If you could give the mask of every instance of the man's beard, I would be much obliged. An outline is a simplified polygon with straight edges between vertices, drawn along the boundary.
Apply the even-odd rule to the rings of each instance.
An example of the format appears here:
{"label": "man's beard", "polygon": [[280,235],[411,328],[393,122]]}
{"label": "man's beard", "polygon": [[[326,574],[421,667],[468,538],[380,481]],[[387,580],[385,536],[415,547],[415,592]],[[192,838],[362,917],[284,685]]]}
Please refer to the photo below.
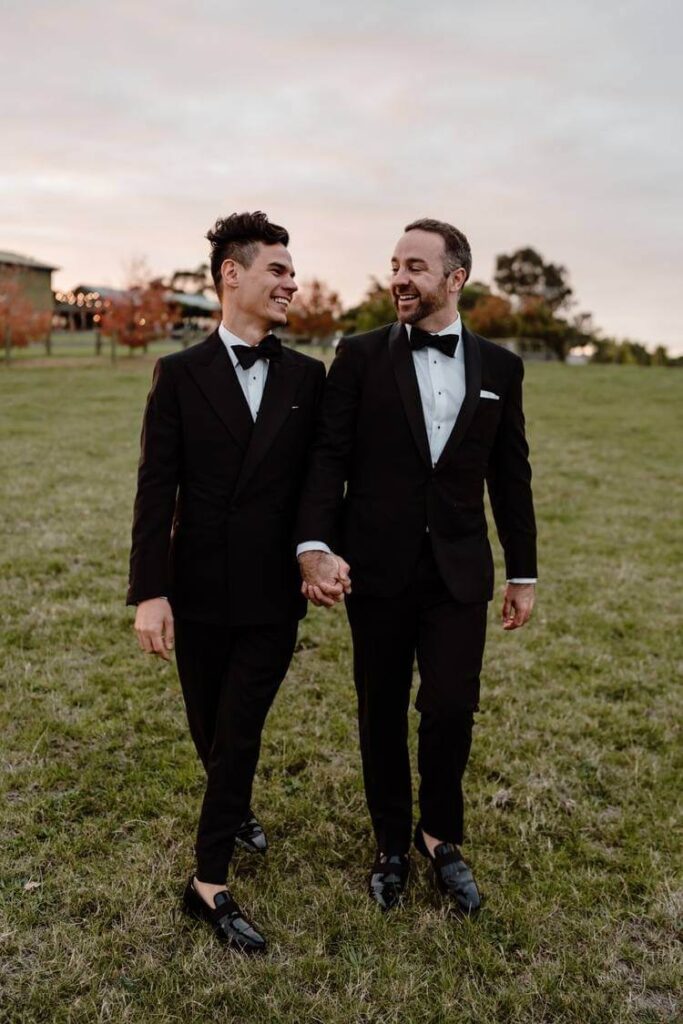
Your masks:
{"label": "man's beard", "polygon": [[416,289],[412,289],[418,296],[418,303],[415,311],[406,315],[401,313],[397,304],[399,294],[393,294],[392,299],[400,322],[412,325],[417,323],[443,308],[447,303],[448,296],[445,278],[436,291],[424,296]]}

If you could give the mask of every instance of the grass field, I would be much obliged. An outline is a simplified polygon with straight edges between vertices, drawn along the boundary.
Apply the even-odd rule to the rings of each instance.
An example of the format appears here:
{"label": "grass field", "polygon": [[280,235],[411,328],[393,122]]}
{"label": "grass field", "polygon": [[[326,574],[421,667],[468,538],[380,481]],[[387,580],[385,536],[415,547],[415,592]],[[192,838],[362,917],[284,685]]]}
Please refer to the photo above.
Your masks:
{"label": "grass field", "polygon": [[[105,366],[112,362],[111,338],[105,335],[101,338],[99,355],[96,349],[96,335],[94,330],[78,331],[52,330],[51,335],[51,352],[48,357],[45,342],[35,342],[24,347],[12,347],[11,352],[10,363],[31,364],[35,367],[52,367],[52,363],[62,366],[74,364],[80,367]],[[147,355],[151,358],[177,350],[181,347],[180,341],[166,338],[149,343]],[[132,350],[125,345],[117,345],[114,353],[116,360],[127,360],[144,357],[141,349]],[[199,334],[189,338],[190,342],[198,340]],[[6,353],[3,349],[2,356],[3,361],[6,365]]]}
{"label": "grass field", "polygon": [[131,631],[132,611],[123,607],[140,416],[152,363],[138,358],[111,368],[0,368],[2,583],[2,792],[0,1021],[7,1022],[201,1022],[359,1024],[594,1024],[680,1020],[676,922],[681,913],[680,836],[676,837],[675,728],[680,712],[682,562],[680,445],[683,378],[676,370],[529,365],[526,392],[540,532],[541,580],[536,618],[526,630],[504,635],[492,606],[480,715],[467,780],[467,853],[488,900],[477,922],[457,921],[443,912],[425,867],[414,858],[410,897],[402,911],[381,918],[364,895],[365,879],[373,851],[362,791],[350,674],[350,647],[343,609],[311,611],[301,630],[300,649],[267,725],[254,802],[269,832],[271,850],[265,862],[237,855],[232,881],[235,893],[270,938],[270,955],[255,963],[226,952],[177,913],[178,896],[192,865],[192,841],[203,781],[185,726],[175,670],[139,654]]}

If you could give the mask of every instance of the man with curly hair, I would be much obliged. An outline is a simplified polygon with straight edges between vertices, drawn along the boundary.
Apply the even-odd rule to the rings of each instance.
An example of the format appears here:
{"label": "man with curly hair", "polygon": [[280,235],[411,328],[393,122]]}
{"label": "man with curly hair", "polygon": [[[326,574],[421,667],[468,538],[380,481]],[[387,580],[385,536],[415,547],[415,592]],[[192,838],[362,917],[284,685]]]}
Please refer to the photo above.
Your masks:
{"label": "man with curly hair", "polygon": [[197,867],[186,888],[182,905],[191,916],[209,922],[220,940],[243,952],[263,952],[266,941],[225,888],[228,868],[236,841],[254,852],[266,851],[265,833],[249,807],[264,721],[293,655],[299,619],[305,614],[293,541],[294,518],[325,373],[322,363],[282,345],[271,329],[286,326],[288,307],[297,288],[286,230],[258,212],[238,214],[219,220],[207,236],[211,244],[211,272],[221,304],[222,323],[203,343],[158,360],[145,412],[134,514],[128,603],[137,605],[135,627],[142,650],[166,659],[174,646],[191,735],[207,774],[196,842]]}

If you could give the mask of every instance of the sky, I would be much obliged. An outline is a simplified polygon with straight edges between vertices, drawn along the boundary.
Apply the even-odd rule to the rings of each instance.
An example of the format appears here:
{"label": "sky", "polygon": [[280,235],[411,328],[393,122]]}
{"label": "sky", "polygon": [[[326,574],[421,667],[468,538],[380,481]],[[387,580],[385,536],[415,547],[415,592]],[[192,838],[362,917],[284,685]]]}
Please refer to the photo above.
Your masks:
{"label": "sky", "polygon": [[123,285],[130,262],[143,256],[155,275],[198,266],[209,254],[204,235],[216,218],[236,211],[261,209],[291,232],[290,248],[300,281],[320,276],[350,304],[360,300],[372,275],[385,279],[394,244],[408,222],[424,215],[449,221],[467,233],[474,255],[473,279],[492,282],[496,255],[529,245],[568,270],[579,311],[589,311],[603,333],[683,352],[683,135],[682,6],[671,1],[552,4],[544,0],[423,0],[366,0],[235,3],[230,0],[118,0],[117,4],[0,0],[0,250],[14,250],[58,265],[54,286],[67,289],[80,283]]}

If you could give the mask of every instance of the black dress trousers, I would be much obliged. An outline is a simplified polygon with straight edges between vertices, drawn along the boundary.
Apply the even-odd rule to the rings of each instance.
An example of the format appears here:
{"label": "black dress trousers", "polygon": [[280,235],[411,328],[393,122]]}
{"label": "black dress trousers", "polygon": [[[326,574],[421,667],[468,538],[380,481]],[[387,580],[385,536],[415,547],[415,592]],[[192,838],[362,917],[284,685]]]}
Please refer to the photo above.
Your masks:
{"label": "black dress trousers", "polygon": [[295,647],[298,624],[296,619],[284,623],[230,628],[180,619],[175,622],[176,659],[191,735],[208,776],[196,840],[197,876],[200,881],[221,884],[225,881],[234,846],[234,835],[248,812],[265,719],[288,669]]}
{"label": "black dress trousers", "polygon": [[487,603],[466,604],[455,601],[441,578],[427,533],[409,588],[394,598],[348,596],[346,604],[354,645],[354,676],[357,693],[360,742],[366,796],[379,849],[388,854],[405,852],[409,848],[412,830],[412,795],[408,746],[408,710],[415,657],[421,677],[415,704],[420,716],[418,735],[419,802],[422,827],[429,834],[446,842],[463,842],[463,806],[462,781],[472,742],[473,713],[478,709],[480,675],[486,634]]}

